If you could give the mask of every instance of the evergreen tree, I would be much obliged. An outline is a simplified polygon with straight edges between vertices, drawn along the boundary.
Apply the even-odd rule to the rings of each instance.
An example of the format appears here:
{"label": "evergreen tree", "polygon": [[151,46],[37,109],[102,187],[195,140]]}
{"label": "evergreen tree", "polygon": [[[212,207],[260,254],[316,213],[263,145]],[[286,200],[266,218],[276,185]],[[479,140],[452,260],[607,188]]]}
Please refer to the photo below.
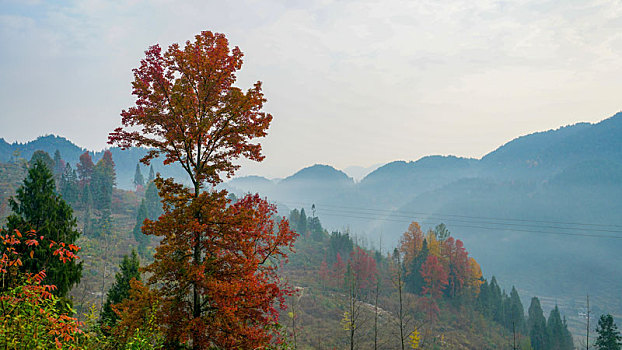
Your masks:
{"label": "evergreen tree", "polygon": [[618,350],[622,349],[622,336],[621,336],[617,326],[614,322],[613,317],[609,314],[605,315],[601,315],[596,330],[598,336],[595,343],[596,349],[601,350]]}
{"label": "evergreen tree", "polygon": [[568,326],[567,321],[565,315],[563,318],[563,337],[562,348],[565,349],[574,349],[574,344],[572,335],[568,329]]}
{"label": "evergreen tree", "polygon": [[349,256],[353,249],[353,243],[348,233],[341,234],[343,233],[336,231],[331,233],[329,240],[328,258],[328,262],[331,264],[335,262],[338,255],[345,257]]}
{"label": "evergreen tree", "polygon": [[296,232],[302,236],[304,236],[307,231],[307,217],[305,213],[304,208],[302,208],[300,212],[299,224],[296,229]]}
{"label": "evergreen tree", "polygon": [[150,165],[149,175],[147,181],[148,182],[152,182],[155,178],[154,170],[152,165]]}
{"label": "evergreen tree", "polygon": [[144,178],[141,172],[139,164],[137,162],[136,166],[133,183],[136,187],[140,186],[144,186]]}
{"label": "evergreen tree", "polygon": [[[73,210],[55,191],[54,181],[50,169],[40,160],[36,160],[32,167],[30,168],[22,186],[18,189],[15,197],[9,200],[9,204],[13,213],[7,219],[7,231],[12,232],[16,229],[22,232],[26,232],[34,229],[38,234],[56,242],[63,242],[67,244],[74,244],[80,234],[76,229],[76,220],[73,216]],[[81,276],[82,264],[74,261],[64,263],[53,257],[53,248],[39,244],[34,250],[33,259],[26,259],[20,269],[24,272],[37,273],[44,269],[47,275],[45,283],[56,285],[55,294],[62,297],[66,295],[74,284],[78,283]]]}
{"label": "evergreen tree", "polygon": [[91,189],[94,196],[94,204],[99,210],[110,209],[111,206],[113,189],[116,181],[115,166],[111,152],[108,150],[104,152],[103,158],[96,163],[94,170],[91,183]]}
{"label": "evergreen tree", "polygon": [[429,252],[427,241],[424,238],[421,250],[417,256],[411,260],[410,265],[406,267],[406,272],[404,277],[404,281],[408,290],[412,293],[418,295],[421,293],[421,289],[425,283],[423,278],[421,275],[421,267],[427,259]]}
{"label": "evergreen tree", "polygon": [[480,287],[480,290],[477,301],[477,308],[485,317],[490,318],[492,314],[490,307],[491,302],[490,301],[490,290],[489,285],[487,280],[484,280]]}
{"label": "evergreen tree", "polygon": [[509,300],[510,300],[509,311],[510,321],[508,326],[510,330],[513,326],[517,333],[526,334],[526,329],[524,313],[524,308],[520,299],[520,297],[513,285],[510,295]]}
{"label": "evergreen tree", "polygon": [[64,171],[61,177],[59,186],[60,190],[60,193],[65,201],[71,204],[77,203],[79,196],[77,177],[75,170],[73,170],[71,166],[68,162],[65,167]]}
{"label": "evergreen tree", "polygon": [[55,165],[54,161],[47,152],[40,150],[36,150],[33,154],[29,162],[29,167],[33,167],[37,160],[41,161],[48,169],[51,173],[55,168],[54,165]]}
{"label": "evergreen tree", "polygon": [[529,318],[528,319],[529,337],[530,335],[531,344],[534,350],[548,350],[548,337],[546,323],[540,303],[538,297],[533,297],[528,311]]}
{"label": "evergreen tree", "polygon": [[120,270],[115,276],[115,282],[108,291],[107,294],[106,300],[103,306],[100,318],[100,324],[103,326],[102,329],[105,333],[109,333],[110,328],[114,326],[118,319],[117,314],[113,311],[112,306],[121,302],[129,297],[130,286],[130,282],[133,277],[139,282],[141,278],[139,270],[139,260],[136,253],[133,249],[130,256],[125,255],[120,265]]}
{"label": "evergreen tree", "polygon": [[54,154],[54,158],[53,160],[54,162],[53,175],[58,188],[60,188],[60,181],[65,169],[65,162],[62,160],[61,155],[59,150],[57,149]]}
{"label": "evergreen tree", "polygon": [[291,228],[295,229],[299,226],[298,225],[300,218],[300,211],[299,213],[298,209],[294,209],[290,212],[289,219],[289,223]]}
{"label": "evergreen tree", "polygon": [[319,219],[319,218],[314,216],[309,219],[308,224],[308,228],[311,233],[311,238],[315,241],[322,241],[325,237],[324,230]]}
{"label": "evergreen tree", "polygon": [[505,325],[505,315],[503,305],[503,296],[500,288],[498,284],[495,276],[493,276],[490,283],[489,288],[489,308],[491,312],[492,319],[501,325]]}
{"label": "evergreen tree", "polygon": [[[163,212],[163,210],[160,196],[159,196],[157,188],[153,181],[149,182],[145,191],[145,204],[147,213],[147,217],[152,220],[156,220]],[[140,224],[142,227],[142,222]]]}
{"label": "evergreen tree", "polygon": [[142,232],[142,227],[144,220],[148,218],[147,207],[144,199],[143,199],[137,213],[136,223],[133,230],[133,234],[135,239],[138,244],[138,251],[140,255],[145,256],[146,254],[146,247],[149,241],[149,237]]}
{"label": "evergreen tree", "polygon": [[547,323],[547,328],[549,339],[549,349],[554,350],[571,350],[575,348],[572,343],[572,339],[570,336],[570,345],[568,342],[568,338],[569,333],[567,327],[565,323],[562,319],[557,304],[554,309],[550,313]]}

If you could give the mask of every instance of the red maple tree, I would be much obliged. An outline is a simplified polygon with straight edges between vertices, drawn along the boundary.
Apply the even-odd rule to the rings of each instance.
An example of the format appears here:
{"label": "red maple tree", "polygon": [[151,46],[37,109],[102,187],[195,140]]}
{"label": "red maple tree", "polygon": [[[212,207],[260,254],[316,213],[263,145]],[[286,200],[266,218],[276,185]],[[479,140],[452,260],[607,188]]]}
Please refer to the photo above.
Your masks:
{"label": "red maple tree", "polygon": [[123,147],[146,146],[152,149],[141,161],[147,164],[156,156],[164,156],[164,164],[179,163],[187,173],[194,188],[189,189],[171,179],[155,179],[166,211],[157,221],[146,220],[143,227],[144,233],[163,237],[152,262],[146,269],[153,274],[148,282],[161,298],[159,316],[168,345],[185,344],[195,349],[217,348],[259,348],[280,340],[275,331],[278,317],[274,307],[290,290],[277,276],[278,259],[286,259],[296,237],[285,219],[275,220],[277,208],[255,195],[249,195],[235,202],[228,199],[226,191],[202,190],[207,184],[216,185],[240,167],[234,161],[241,157],[262,161],[261,145],[252,141],[265,135],[273,116],[261,111],[264,100],[260,81],[245,92],[234,86],[236,72],[242,66],[242,52],[236,47],[230,50],[225,35],[204,31],[182,47],[174,43],[163,53],[158,44],[149,48],[139,67],[134,70],[133,94],[137,97],[134,105],[121,113],[123,126],[110,133],[109,142]]}
{"label": "red maple tree", "polygon": [[364,290],[368,289],[375,285],[376,281],[377,269],[375,259],[362,249],[360,247],[356,247],[350,254],[349,264],[355,279],[356,286],[361,289]]}
{"label": "red maple tree", "polygon": [[425,282],[421,293],[425,298],[422,300],[426,314],[428,315],[428,319],[433,320],[437,315],[439,310],[438,307],[437,302],[441,297],[444,289],[448,283],[448,277],[447,272],[436,256],[430,255],[421,267],[421,275]]}

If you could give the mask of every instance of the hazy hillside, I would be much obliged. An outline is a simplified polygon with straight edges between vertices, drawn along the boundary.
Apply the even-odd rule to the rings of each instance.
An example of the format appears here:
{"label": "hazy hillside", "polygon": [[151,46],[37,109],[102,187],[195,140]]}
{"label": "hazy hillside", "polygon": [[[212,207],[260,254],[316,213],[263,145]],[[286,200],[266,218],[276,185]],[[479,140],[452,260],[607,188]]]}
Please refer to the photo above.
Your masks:
{"label": "hazy hillside", "polygon": [[[347,228],[354,234],[377,246],[381,234],[384,245],[395,245],[407,222],[420,221],[424,230],[444,221],[452,232],[457,232],[471,249],[473,255],[487,267],[487,273],[496,275],[509,284],[521,285],[522,296],[542,295],[556,298],[570,322],[579,323],[578,315],[585,293],[590,293],[602,308],[622,316],[622,298],[618,292],[622,287],[620,276],[622,241],[622,169],[622,112],[597,124],[582,123],[519,137],[491,152],[480,160],[448,156],[430,156],[414,161],[397,161],[382,165],[357,183],[342,171],[327,165],[313,165],[279,181],[256,176],[237,178],[221,185],[237,194],[257,192],[275,202],[286,212],[289,208],[304,207],[310,214],[312,203],[322,219],[322,224],[330,230]],[[73,164],[84,150],[61,137],[46,136],[25,144],[9,144],[0,139],[0,160],[7,163],[16,149],[27,160],[36,149],[43,149],[52,155],[57,148],[63,157]],[[112,152],[117,169],[118,187],[130,188],[137,160],[147,152],[143,149],[122,150],[113,147]],[[154,162],[154,168],[168,176],[183,176],[179,170]],[[94,152],[94,161],[102,155]]]}
{"label": "hazy hillside", "polygon": [[[384,244],[396,244],[406,222],[417,219],[425,229],[444,221],[451,231],[460,233],[476,257],[487,267],[487,272],[524,288],[521,292],[526,298],[532,295],[549,295],[553,299],[544,307],[552,307],[557,300],[572,324],[580,324],[579,314],[585,294],[589,293],[599,300],[599,306],[622,316],[622,299],[619,294],[622,284],[615,276],[620,276],[622,239],[606,237],[613,236],[622,237],[622,159],[622,112],[597,124],[583,123],[520,137],[507,143],[479,160],[440,156],[426,157],[414,162],[396,161],[380,167],[355,184],[324,179],[307,177],[293,185],[277,183],[259,190],[273,200],[289,202],[295,205],[305,204],[308,210],[313,202],[328,228],[348,228],[375,244],[382,233]],[[245,191],[253,191],[253,184],[247,181]]]}
{"label": "hazy hillside", "polygon": [[[29,142],[23,143],[16,143],[9,144],[4,139],[0,139],[0,162],[5,163],[12,160],[15,152],[22,158],[29,160],[33,153],[38,150],[43,150],[53,157],[57,149],[60,152],[62,159],[71,164],[74,169],[80,155],[88,150],[80,147],[63,137],[52,135],[46,135]],[[116,146],[109,149],[112,153],[116,168],[117,178],[117,187],[124,189],[129,189],[133,187],[132,183],[136,165],[140,159],[147,153],[147,150],[142,148],[133,148],[126,150],[122,150]],[[155,172],[159,172],[166,177],[175,177],[183,181],[186,181],[186,176],[180,166],[176,165],[164,166],[161,159],[157,159],[152,162]],[[95,163],[102,157],[104,150],[95,152],[89,151]],[[141,164],[141,168],[144,176],[148,176],[149,168]]]}

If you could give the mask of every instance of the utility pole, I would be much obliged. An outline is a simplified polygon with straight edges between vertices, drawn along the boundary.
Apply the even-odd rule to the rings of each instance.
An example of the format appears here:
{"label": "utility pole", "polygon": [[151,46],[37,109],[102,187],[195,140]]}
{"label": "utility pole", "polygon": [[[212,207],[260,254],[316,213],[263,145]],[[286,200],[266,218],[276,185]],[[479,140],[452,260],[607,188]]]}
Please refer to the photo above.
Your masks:
{"label": "utility pole", "polygon": [[589,328],[590,320],[590,313],[589,298],[589,294],[587,294],[587,318],[586,337],[586,350],[589,350],[589,338],[590,326]]}
{"label": "utility pole", "polygon": [[516,345],[516,335],[515,326],[515,322],[513,319],[512,323],[513,331],[513,350],[517,350],[518,349]]}

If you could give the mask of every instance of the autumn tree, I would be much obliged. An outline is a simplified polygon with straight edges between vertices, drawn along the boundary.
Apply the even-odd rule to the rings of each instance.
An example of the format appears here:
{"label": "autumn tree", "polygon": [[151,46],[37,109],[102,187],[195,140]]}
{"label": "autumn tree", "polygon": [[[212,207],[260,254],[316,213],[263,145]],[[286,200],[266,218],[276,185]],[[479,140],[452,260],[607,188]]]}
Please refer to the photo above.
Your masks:
{"label": "autumn tree", "polygon": [[422,301],[424,304],[424,309],[428,317],[428,320],[435,320],[439,311],[438,304],[438,300],[441,298],[442,294],[448,283],[448,276],[447,272],[436,256],[430,255],[422,266],[421,269],[421,274],[425,282],[421,292],[424,297]]}
{"label": "autumn tree", "polygon": [[278,319],[274,302],[281,301],[288,290],[278,279],[275,260],[284,259],[296,236],[290,229],[285,219],[275,222],[276,208],[257,196],[248,195],[234,202],[228,198],[226,191],[204,190],[208,185],[214,186],[233,174],[239,167],[235,161],[239,158],[262,161],[261,145],[252,141],[265,135],[273,116],[261,111],[265,100],[259,82],[245,92],[234,86],[237,71],[242,67],[242,53],[237,47],[230,49],[225,35],[204,31],[183,46],[174,43],[164,53],[158,45],[150,47],[138,68],[134,69],[133,93],[136,97],[135,105],[121,112],[123,126],[110,133],[109,142],[125,148],[144,145],[152,150],[140,161],[147,164],[156,157],[163,156],[165,165],[176,162],[186,171],[192,184],[189,190],[173,180],[155,179],[166,209],[157,221],[145,221],[143,233],[162,237],[153,262],[145,269],[152,274],[148,282],[161,298],[162,321],[168,344],[186,344],[194,349],[215,348],[253,348],[265,346],[277,336],[273,331]]}
{"label": "autumn tree", "polygon": [[420,226],[418,222],[412,222],[409,226],[407,230],[400,239],[400,251],[403,256],[403,262],[404,266],[410,266],[411,261],[417,257],[423,245],[424,237],[423,233]]}
{"label": "autumn tree", "polygon": [[443,254],[447,259],[449,269],[448,274],[448,283],[447,294],[453,298],[462,293],[468,281],[470,273],[470,264],[468,254],[461,240],[454,240],[452,236],[441,242],[442,249],[444,250]]}
{"label": "autumn tree", "polygon": [[79,156],[79,162],[77,165],[77,172],[81,187],[90,182],[94,171],[95,165],[89,153],[86,152]]}
{"label": "autumn tree", "polygon": [[348,263],[350,267],[351,273],[357,287],[362,290],[368,290],[375,285],[376,281],[377,269],[375,259],[362,249],[360,247],[356,247],[351,254]]}
{"label": "autumn tree", "polygon": [[340,253],[337,253],[336,260],[332,266],[332,270],[330,274],[332,281],[331,285],[338,288],[343,286],[347,267],[346,262],[342,258]]}

